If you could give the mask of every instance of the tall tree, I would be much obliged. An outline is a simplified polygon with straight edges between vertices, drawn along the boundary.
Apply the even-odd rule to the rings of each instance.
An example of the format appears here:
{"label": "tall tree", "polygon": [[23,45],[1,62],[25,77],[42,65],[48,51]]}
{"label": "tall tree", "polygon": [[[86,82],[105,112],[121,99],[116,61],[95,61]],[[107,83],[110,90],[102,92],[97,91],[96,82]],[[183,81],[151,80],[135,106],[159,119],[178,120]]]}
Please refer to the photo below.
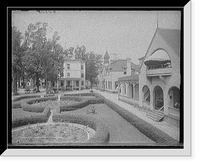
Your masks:
{"label": "tall tree", "polygon": [[36,82],[37,92],[39,92],[39,87],[40,83],[39,79],[42,78],[43,78],[42,72],[43,68],[42,67],[42,63],[44,51],[44,47],[47,41],[47,37],[46,36],[48,29],[48,24],[46,23],[38,22],[34,24],[29,24],[29,25],[26,32],[25,33],[25,43],[26,41],[27,45],[29,48],[26,52],[26,53],[23,59],[26,70],[27,71],[29,76],[33,78]]}
{"label": "tall tree", "polygon": [[20,73],[21,74],[23,70],[22,59],[24,50],[22,46],[21,45],[22,36],[20,31],[15,27],[13,27],[12,30],[12,74],[13,90],[13,94],[16,95],[18,94],[17,89],[17,81],[20,77]]}
{"label": "tall tree", "polygon": [[97,82],[96,79],[99,73],[99,66],[100,66],[102,62],[101,59],[101,55],[99,54],[95,54],[94,52],[91,52],[87,53],[85,57],[86,57],[86,80],[89,80],[91,83],[91,85],[95,84]]}

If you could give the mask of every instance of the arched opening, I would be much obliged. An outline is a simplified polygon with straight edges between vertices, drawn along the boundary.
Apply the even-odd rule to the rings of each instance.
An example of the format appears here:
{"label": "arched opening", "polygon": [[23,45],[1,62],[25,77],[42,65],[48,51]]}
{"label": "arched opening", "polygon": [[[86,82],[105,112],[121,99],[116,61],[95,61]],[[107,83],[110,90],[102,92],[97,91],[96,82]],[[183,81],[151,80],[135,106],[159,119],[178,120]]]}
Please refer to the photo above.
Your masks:
{"label": "arched opening", "polygon": [[134,99],[137,100],[139,100],[139,84],[135,84],[135,95]]}
{"label": "arched opening", "polygon": [[133,84],[129,83],[128,88],[129,95],[127,95],[131,98],[133,98]]}
{"label": "arched opening", "polygon": [[143,102],[148,103],[146,104],[150,104],[150,92],[149,87],[145,85],[145,87],[144,85],[142,89],[143,95]]}
{"label": "arched opening", "polygon": [[176,87],[171,87],[169,90],[168,94],[169,96],[169,101],[168,104],[169,102],[169,107],[173,108],[180,109],[180,89]]}
{"label": "arched opening", "polygon": [[153,94],[154,98],[153,101],[154,105],[154,109],[158,110],[159,109],[162,107],[163,107],[164,103],[164,97],[162,88],[160,86],[156,86],[155,88],[154,86]]}

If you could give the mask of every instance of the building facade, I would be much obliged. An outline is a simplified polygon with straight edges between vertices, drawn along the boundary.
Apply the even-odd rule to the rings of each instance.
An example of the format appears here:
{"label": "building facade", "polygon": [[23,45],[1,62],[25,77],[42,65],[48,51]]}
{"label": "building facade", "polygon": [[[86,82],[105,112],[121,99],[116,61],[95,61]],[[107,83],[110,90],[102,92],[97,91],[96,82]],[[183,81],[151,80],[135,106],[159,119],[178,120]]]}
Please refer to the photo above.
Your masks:
{"label": "building facade", "polygon": [[145,56],[139,59],[140,63],[139,75],[134,75],[130,77],[125,77],[119,78],[120,88],[118,95],[119,99],[136,105],[147,110],[154,110],[163,113],[163,120],[179,128],[180,120],[180,115],[182,112],[180,106],[180,88],[181,84],[180,63],[180,30],[176,29],[167,29],[157,28],[148,48]]}
{"label": "building facade", "polygon": [[110,59],[110,57],[107,51],[106,52],[104,56],[104,61],[103,66],[101,72],[98,76],[98,82],[99,80],[98,87],[99,89],[104,91],[115,92],[117,93],[118,91],[118,86],[119,84],[118,79],[119,77],[131,75],[131,71],[132,72],[138,71],[139,67],[139,66],[133,63],[132,63],[130,58],[124,59],[117,59],[116,54],[113,54],[113,58]]}
{"label": "building facade", "polygon": [[67,90],[78,90],[85,89],[85,63],[84,61],[80,59],[64,58],[63,68],[63,72],[62,77],[60,77],[57,83],[58,87]]}

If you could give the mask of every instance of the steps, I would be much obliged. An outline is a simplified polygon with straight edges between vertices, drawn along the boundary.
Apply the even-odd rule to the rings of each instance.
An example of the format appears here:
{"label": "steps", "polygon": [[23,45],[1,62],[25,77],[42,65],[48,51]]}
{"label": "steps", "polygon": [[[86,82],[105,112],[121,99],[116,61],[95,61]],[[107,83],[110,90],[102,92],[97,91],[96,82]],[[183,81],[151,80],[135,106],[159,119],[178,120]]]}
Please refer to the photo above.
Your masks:
{"label": "steps", "polygon": [[164,112],[163,111],[155,110],[149,110],[146,115],[147,117],[157,122],[161,121],[164,117]]}

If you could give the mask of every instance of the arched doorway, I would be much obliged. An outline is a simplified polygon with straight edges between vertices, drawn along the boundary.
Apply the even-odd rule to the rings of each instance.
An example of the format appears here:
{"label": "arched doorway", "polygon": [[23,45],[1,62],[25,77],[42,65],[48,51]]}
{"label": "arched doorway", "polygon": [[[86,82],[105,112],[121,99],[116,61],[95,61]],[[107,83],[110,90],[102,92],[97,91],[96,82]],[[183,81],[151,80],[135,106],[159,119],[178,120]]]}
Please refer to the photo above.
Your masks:
{"label": "arched doorway", "polygon": [[154,109],[158,110],[159,109],[162,107],[163,107],[164,103],[164,97],[162,88],[160,86],[156,86],[155,88],[154,86],[153,94],[154,98],[153,99]]}
{"label": "arched doorway", "polygon": [[142,89],[143,95],[143,102],[148,103],[146,104],[150,104],[150,91],[148,86],[146,85],[144,85]]}
{"label": "arched doorway", "polygon": [[169,90],[168,94],[169,96],[169,101],[168,104],[169,102],[169,107],[173,108],[180,109],[180,92],[179,88],[175,87],[171,87]]}

